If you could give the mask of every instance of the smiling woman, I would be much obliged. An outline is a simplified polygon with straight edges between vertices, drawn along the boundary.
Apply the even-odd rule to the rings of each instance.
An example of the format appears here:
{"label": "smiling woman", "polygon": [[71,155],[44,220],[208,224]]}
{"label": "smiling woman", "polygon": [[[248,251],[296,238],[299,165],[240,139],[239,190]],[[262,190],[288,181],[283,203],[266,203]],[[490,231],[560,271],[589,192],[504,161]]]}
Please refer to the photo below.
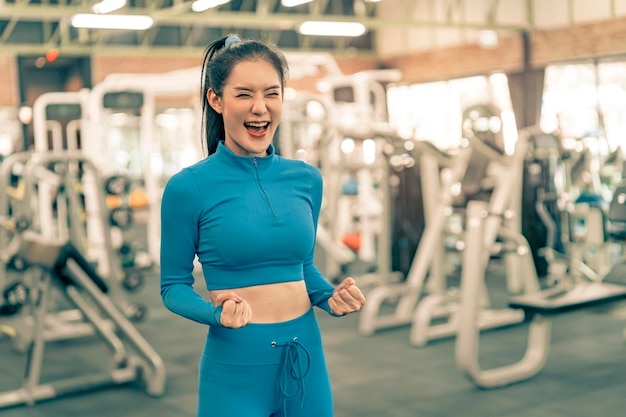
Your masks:
{"label": "smiling woman", "polygon": [[[322,177],[317,168],[302,161],[287,159],[276,154],[272,141],[282,116],[283,96],[288,71],[285,56],[271,45],[230,35],[211,43],[204,53],[202,76],[203,133],[209,157],[171,176],[164,190],[161,211],[161,295],[165,306],[178,315],[208,326],[208,333],[200,363],[198,417],[268,417],[272,416],[307,417],[333,417],[333,400],[320,331],[313,307],[317,306],[335,317],[358,311],[366,300],[352,278],[347,278],[335,289],[315,267],[314,256],[317,226],[322,201]],[[196,255],[200,262],[208,294],[204,298],[194,287],[193,265]]]}
{"label": "smiling woman", "polygon": [[[207,96],[208,102],[215,112],[222,116],[226,134],[224,139],[226,146],[238,155],[247,156],[264,156],[271,142],[282,115],[282,109],[283,99],[282,88],[278,73],[271,64],[263,60],[243,61],[234,67],[221,95],[211,88],[208,89]],[[249,74],[257,74],[252,80]]]}

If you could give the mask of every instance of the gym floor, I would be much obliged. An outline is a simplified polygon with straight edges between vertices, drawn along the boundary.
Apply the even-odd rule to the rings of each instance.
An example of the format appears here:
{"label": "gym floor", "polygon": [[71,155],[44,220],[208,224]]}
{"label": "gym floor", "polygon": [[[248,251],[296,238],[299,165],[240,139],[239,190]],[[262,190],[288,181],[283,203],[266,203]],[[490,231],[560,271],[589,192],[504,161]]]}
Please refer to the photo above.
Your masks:
{"label": "gym floor", "polygon": [[[533,379],[502,388],[486,390],[477,388],[457,370],[454,357],[455,339],[434,341],[420,348],[409,345],[409,327],[386,330],[369,337],[360,336],[357,332],[358,313],[347,317],[334,318],[319,310],[318,315],[324,338],[335,398],[336,417],[449,417],[457,415],[483,417],[615,417],[624,415],[626,408],[626,346],[623,334],[626,324],[626,304],[613,304],[612,308],[598,307],[567,313],[554,317],[551,351],[545,368]],[[149,397],[135,385],[122,385],[49,400],[30,406],[20,406],[0,410],[0,417],[112,417],[190,417],[195,416],[197,366],[205,331],[203,327],[173,315],[162,307],[158,293],[158,277],[152,276],[138,292],[130,294],[131,300],[147,304],[148,317],[136,326],[162,357],[167,367],[167,383],[165,395],[157,398]],[[42,381],[78,375],[105,360],[106,349],[95,337],[47,344]],[[525,350],[527,327],[523,324],[482,333],[479,360],[483,369],[518,361]],[[0,392],[18,388],[27,356],[14,351],[9,339],[0,339]],[[497,286],[501,279],[499,271],[491,267],[487,279],[489,285]],[[237,416],[235,403],[232,416]]]}

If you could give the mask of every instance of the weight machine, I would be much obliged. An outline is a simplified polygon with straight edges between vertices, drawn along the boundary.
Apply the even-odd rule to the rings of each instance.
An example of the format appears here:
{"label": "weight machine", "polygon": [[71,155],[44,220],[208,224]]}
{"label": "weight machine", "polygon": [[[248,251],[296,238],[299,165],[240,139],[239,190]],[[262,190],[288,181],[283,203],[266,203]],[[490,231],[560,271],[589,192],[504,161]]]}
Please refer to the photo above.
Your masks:
{"label": "weight machine", "polygon": [[[465,240],[473,244],[466,245],[461,285],[461,295],[459,311],[459,323],[455,349],[455,357],[458,370],[480,388],[498,388],[532,378],[542,370],[548,358],[552,325],[552,316],[587,307],[614,302],[626,298],[626,286],[623,282],[621,265],[617,265],[607,274],[594,282],[581,277],[562,280],[550,287],[543,288],[538,280],[529,245],[523,235],[503,226],[505,220],[504,213],[492,210],[485,202],[473,201],[468,204]],[[515,248],[510,254],[519,258],[519,271],[525,278],[526,292],[510,297],[508,304],[510,308],[523,312],[528,320],[528,336],[526,350],[520,361],[491,369],[482,369],[478,361],[479,351],[480,329],[478,325],[480,310],[480,292],[485,282],[485,272],[488,262],[487,256],[497,237],[501,238],[505,243]],[[609,232],[613,238],[623,242],[626,222],[626,187],[621,186],[614,194],[608,216]],[[529,132],[521,132],[520,138],[526,137]]]}
{"label": "weight machine", "polygon": [[[528,146],[527,138],[523,136],[517,139],[512,155],[508,155],[491,145],[482,138],[476,137],[471,131],[466,131],[466,136],[475,152],[474,157],[481,155],[484,160],[488,162],[486,166],[490,172],[489,176],[494,183],[486,204],[491,211],[507,217],[506,227],[513,233],[521,229],[517,215],[520,202],[521,178],[524,160]],[[453,336],[459,331],[461,313],[458,300],[464,296],[462,287],[455,291],[441,292],[427,295],[420,301],[413,315],[410,336],[410,343],[416,346],[425,346],[428,341]],[[476,325],[483,330],[503,327],[522,323],[524,316],[521,311],[509,308],[494,308],[491,304],[488,288],[485,284],[478,293],[480,309]],[[490,245],[482,256],[490,257],[498,253],[503,254],[506,267],[507,290],[511,293],[524,293],[534,288],[534,283],[528,281],[521,275],[517,258],[510,256],[505,245],[497,245]],[[486,239],[493,239],[492,235],[496,232],[495,225],[487,225]],[[467,250],[467,246],[475,242],[465,239],[462,245],[463,251]],[[448,318],[443,323],[433,324],[433,318]],[[466,205],[473,201],[485,201],[478,198],[470,198]],[[461,269],[465,268],[465,257]]]}
{"label": "weight machine", "polygon": [[[519,204],[515,190],[519,189],[520,175],[525,154],[526,144],[523,140],[518,142],[512,155],[507,155],[487,142],[485,137],[477,138],[473,132],[477,129],[467,129],[467,138],[454,156],[444,154],[433,146],[419,148],[422,171],[422,186],[425,204],[425,228],[405,281],[401,283],[380,286],[368,293],[368,302],[360,312],[359,332],[363,335],[372,335],[376,330],[411,324],[410,343],[416,346],[425,346],[428,341],[453,336],[457,331],[459,323],[459,289],[447,288],[442,266],[445,251],[443,238],[448,232],[451,217],[458,209],[459,200],[485,197],[476,197],[482,190],[482,184],[488,174],[492,187],[487,198],[491,207],[500,212],[508,211]],[[480,293],[481,316],[479,323],[482,330],[517,324],[523,321],[523,313],[507,308],[495,309],[491,306],[486,286]],[[513,259],[507,257],[507,286],[511,292],[516,293],[526,290]],[[390,314],[386,312],[390,303],[396,303]],[[434,318],[443,322],[435,325]],[[517,223],[511,222],[511,227],[517,227]],[[464,251],[463,242],[457,242]]]}
{"label": "weight machine", "polygon": [[399,72],[390,70],[364,71],[350,76],[331,71],[318,85],[323,93],[299,93],[287,99],[278,140],[281,155],[290,158],[298,158],[318,167],[324,178],[324,197],[317,235],[318,248],[324,252],[318,258],[325,276],[332,280],[338,280],[347,275],[353,275],[363,288],[385,281],[399,281],[403,274],[391,271],[391,197],[389,150],[394,134],[387,122],[385,82],[399,80]]}
{"label": "weight machine", "polygon": [[[95,85],[89,93],[86,107],[85,136],[90,139],[84,143],[83,150],[87,156],[104,163],[99,166],[104,177],[122,173],[134,180],[139,180],[144,188],[147,202],[145,243],[152,262],[157,266],[159,262],[160,236],[160,203],[164,185],[171,174],[199,160],[201,156],[199,126],[199,98],[200,68],[190,68],[155,74],[135,74],[117,73],[108,75],[103,81]],[[169,107],[164,110],[158,108],[163,103]]]}
{"label": "weight machine", "polygon": [[[34,406],[39,401],[54,399],[61,396],[99,388],[139,382],[148,395],[161,396],[165,391],[166,371],[162,359],[126,317],[110,297],[108,284],[96,271],[90,263],[70,241],[46,238],[31,231],[25,231],[16,235],[3,255],[20,257],[29,268],[36,268],[41,272],[37,285],[33,290],[35,300],[32,306],[34,335],[28,345],[24,379],[21,387],[0,393],[0,409],[20,405]],[[59,290],[68,302],[81,312],[87,322],[91,324],[95,332],[112,352],[106,369],[85,375],[42,383],[45,347],[48,341],[44,331],[50,306],[52,288]]]}
{"label": "weight machine", "polygon": [[[102,181],[94,164],[80,152],[23,152],[12,154],[0,166],[0,183],[7,187],[0,195],[0,250],[6,249],[21,234],[27,231],[35,232],[49,239],[62,239],[70,241],[89,261],[93,262],[99,274],[107,283],[109,296],[129,319],[140,320],[145,316],[145,307],[129,302],[121,286],[121,270],[112,252],[111,235],[108,231],[108,210],[104,196]],[[46,341],[71,339],[93,335],[94,329],[77,309],[65,309],[61,304],[54,313],[50,304],[45,325],[41,330]],[[5,251],[1,259],[0,286],[8,286],[12,280],[28,289],[33,283],[32,271],[25,268],[21,259],[9,256],[12,251]],[[22,310],[5,319],[15,331],[13,341],[17,350],[23,350],[35,336],[34,317]],[[88,248],[88,228],[99,228],[99,234],[104,241],[94,257]],[[10,192],[11,176],[18,176],[18,185]],[[20,265],[17,271],[10,270],[9,265]],[[22,299],[19,304],[28,304],[30,300]]]}
{"label": "weight machine", "polygon": [[[454,155],[447,155],[426,142],[416,142],[416,149],[420,156],[421,166],[422,189],[425,196],[425,227],[405,281],[376,287],[368,293],[368,301],[360,311],[358,332],[366,336],[374,334],[377,330],[410,324],[416,306],[422,294],[429,271],[433,272],[432,288],[438,291],[444,286],[441,265],[443,254],[442,232],[445,228],[445,224],[452,212],[452,206],[457,194],[455,187],[461,180],[466,170],[471,149],[467,146],[463,147]],[[384,305],[390,302],[396,303],[393,313],[383,313]]]}

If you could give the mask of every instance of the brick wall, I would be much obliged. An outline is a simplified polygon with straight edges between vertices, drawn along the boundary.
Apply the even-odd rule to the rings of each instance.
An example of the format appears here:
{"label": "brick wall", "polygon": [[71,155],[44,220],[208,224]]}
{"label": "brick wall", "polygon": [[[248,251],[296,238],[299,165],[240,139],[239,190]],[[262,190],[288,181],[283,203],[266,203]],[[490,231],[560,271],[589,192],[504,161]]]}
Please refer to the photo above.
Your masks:
{"label": "brick wall", "polygon": [[[92,56],[92,81],[95,86],[102,81],[110,74],[159,74],[196,67],[200,68],[201,62],[201,56],[192,57],[182,56],[171,57],[149,56],[126,56],[116,55],[98,54]],[[163,109],[169,107],[193,107],[198,97],[193,94],[174,96],[159,96],[155,97],[155,105],[157,109]],[[198,83],[200,76],[200,70],[197,71]]]}
{"label": "brick wall", "polygon": [[[523,70],[523,49],[520,35],[499,40],[501,45],[494,49],[483,49],[476,45],[471,45],[413,54],[408,56],[387,59],[383,63],[388,67],[400,69],[406,82],[414,83],[469,76],[500,70],[515,72]],[[597,58],[622,55],[626,54],[626,18],[618,18],[610,21],[580,25],[573,27],[534,31],[530,38],[531,47],[530,62],[532,67],[540,68],[549,64],[591,58]]]}
{"label": "brick wall", "polygon": [[626,17],[600,23],[580,25],[574,28],[565,28],[547,31],[536,31],[531,38],[532,46],[531,63],[536,66],[544,66],[549,63],[598,57],[622,55],[626,54]]}
{"label": "brick wall", "polygon": [[16,107],[20,104],[19,101],[18,80],[17,75],[17,60],[14,54],[6,53],[0,53],[0,106],[12,107]]}
{"label": "brick wall", "polygon": [[184,57],[178,56],[174,57],[158,56],[127,56],[115,55],[97,54],[92,56],[92,81],[94,85],[100,82],[110,73],[163,73],[177,70],[201,66],[201,56],[193,57]]}
{"label": "brick wall", "polygon": [[464,47],[457,47],[421,53],[384,60],[386,67],[399,69],[402,73],[403,80],[409,83],[416,83],[455,78],[484,74],[495,70],[516,71],[523,67],[522,41],[520,37],[511,37],[500,40],[498,47],[493,49],[485,49],[475,45],[468,45]]}

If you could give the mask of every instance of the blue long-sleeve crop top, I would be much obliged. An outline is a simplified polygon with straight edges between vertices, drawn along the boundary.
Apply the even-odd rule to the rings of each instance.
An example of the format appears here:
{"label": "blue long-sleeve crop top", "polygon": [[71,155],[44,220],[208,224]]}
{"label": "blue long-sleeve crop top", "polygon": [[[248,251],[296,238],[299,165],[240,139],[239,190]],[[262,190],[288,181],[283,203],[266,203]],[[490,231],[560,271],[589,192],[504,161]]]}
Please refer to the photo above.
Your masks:
{"label": "blue long-sleeve crop top", "polygon": [[165,186],[161,206],[160,286],[163,304],[174,313],[203,324],[218,325],[221,308],[204,299],[194,288],[193,263],[197,254],[208,290],[228,289],[265,284],[304,280],[312,304],[330,312],[328,301],[334,288],[322,275],[314,263],[315,238],[322,197],[322,179],[318,170],[305,162],[287,159],[275,154],[275,149],[271,144],[265,157],[248,157],[236,155],[221,142],[214,154],[172,176]]}

